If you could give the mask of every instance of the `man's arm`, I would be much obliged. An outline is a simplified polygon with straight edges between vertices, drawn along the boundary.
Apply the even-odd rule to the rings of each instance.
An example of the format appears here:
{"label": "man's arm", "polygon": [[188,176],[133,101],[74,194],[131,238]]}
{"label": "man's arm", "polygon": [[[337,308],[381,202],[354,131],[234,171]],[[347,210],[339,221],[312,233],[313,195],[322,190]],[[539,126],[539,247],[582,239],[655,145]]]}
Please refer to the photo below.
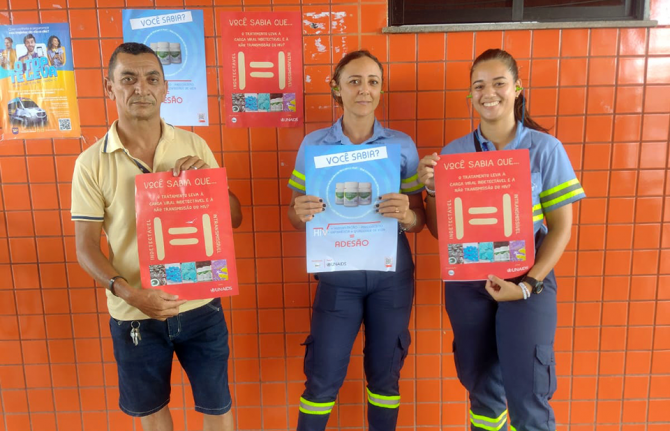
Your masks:
{"label": "man's arm", "polygon": [[[102,228],[102,222],[75,221],[75,233],[77,256],[80,266],[101,285],[107,288],[111,278],[118,275],[123,276],[124,274],[116,269],[102,252],[100,248],[100,239]],[[158,289],[137,289],[132,287],[123,278],[118,278],[114,283],[114,291],[116,295],[132,306],[137,308],[149,317],[160,320],[165,320],[169,317],[177,315],[179,311],[179,306],[188,301],[178,300],[178,296],[168,294]]]}

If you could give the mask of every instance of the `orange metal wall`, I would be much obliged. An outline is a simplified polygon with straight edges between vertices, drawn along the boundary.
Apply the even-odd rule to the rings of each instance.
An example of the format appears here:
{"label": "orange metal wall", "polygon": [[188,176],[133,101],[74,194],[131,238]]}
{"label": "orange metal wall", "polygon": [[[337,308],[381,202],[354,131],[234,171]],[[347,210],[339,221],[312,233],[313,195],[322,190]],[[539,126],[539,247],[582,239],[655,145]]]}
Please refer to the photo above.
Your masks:
{"label": "orange metal wall", "polygon": [[[387,88],[378,116],[414,138],[423,156],[473,128],[466,101],[469,67],[475,55],[490,47],[504,47],[519,59],[532,114],[562,140],[589,197],[576,206],[573,238],[559,265],[559,326],[556,337],[559,387],[553,402],[561,431],[670,431],[670,184],[668,144],[670,121],[670,0],[652,0],[652,18],[661,21],[658,29],[550,30],[407,35],[384,35],[386,1],[212,0],[0,0],[0,23],[70,22],[83,138],[0,142],[0,431],[121,431],[139,429],[139,423],[123,415],[117,407],[118,389],[104,294],[76,264],[73,225],[69,220],[70,184],[74,161],[82,149],[101,138],[115,117],[115,106],[104,99],[102,84],[107,59],[122,39],[122,8],[204,8],[210,126],[195,128],[227,166],[232,188],[244,204],[244,222],[235,237],[242,286],[240,295],[223,303],[232,334],[231,381],[238,429],[285,430],[296,426],[297,402],[303,387],[302,355],[315,285],[305,273],[304,233],[294,232],[285,215],[290,193],[286,186],[303,133],[328,125],[335,119],[327,84],[332,65],[346,52],[363,46],[377,55],[386,66]],[[325,31],[304,26],[305,129],[230,129],[222,121],[223,95],[215,17],[220,10],[299,10],[306,21],[324,23]],[[451,331],[443,306],[436,241],[425,231],[411,238],[416,255],[417,285],[412,328],[413,345],[402,374],[400,429],[466,429],[467,396],[456,379],[451,350]],[[364,386],[360,338],[331,421],[333,428],[362,429],[364,422]],[[201,430],[185,375],[175,366],[172,404],[176,430]]]}

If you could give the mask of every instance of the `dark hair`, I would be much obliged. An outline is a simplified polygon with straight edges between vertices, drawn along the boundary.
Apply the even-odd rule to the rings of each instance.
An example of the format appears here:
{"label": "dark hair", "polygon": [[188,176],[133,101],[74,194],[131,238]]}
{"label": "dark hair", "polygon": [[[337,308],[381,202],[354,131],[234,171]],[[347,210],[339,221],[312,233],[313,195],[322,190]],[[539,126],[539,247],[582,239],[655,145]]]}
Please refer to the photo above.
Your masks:
{"label": "dark hair", "polygon": [[[367,50],[359,50],[348,53],[344,56],[338,63],[334,70],[332,79],[339,87],[339,81],[341,73],[344,67],[349,63],[354,60],[365,57],[372,59],[379,67],[382,74],[382,82],[383,80],[383,67],[381,63],[376,56],[372,54]],[[333,88],[331,86],[331,93],[335,101],[340,105],[342,105],[342,99],[340,96],[336,96]]]}
{"label": "dark hair", "polygon": [[12,45],[14,41],[13,40],[11,37],[6,37],[3,39],[8,40],[9,40]]}
{"label": "dark hair", "polygon": [[111,55],[108,66],[108,78],[113,81],[113,71],[116,64],[117,56],[121,53],[134,55],[147,54],[153,55],[160,66],[161,74],[164,78],[164,71],[163,66],[159,58],[153,50],[148,46],[140,43],[132,42],[127,42],[118,46]]}
{"label": "dark hair", "polygon": [[32,33],[31,35],[30,33],[26,35],[23,40],[24,44],[25,44],[28,39],[33,39],[35,42],[36,40]]}
{"label": "dark hair", "polygon": [[[470,77],[472,80],[472,75],[476,66],[481,63],[492,60],[496,60],[501,62],[506,65],[515,82],[519,79],[518,67],[515,59],[506,51],[499,49],[488,49],[478,56],[475,60],[471,68]],[[519,97],[515,99],[514,110],[515,121],[523,121],[523,125],[528,128],[529,128],[547,133],[549,130],[540,125],[531,118],[525,106],[525,97],[523,93],[520,93]]]}
{"label": "dark hair", "polygon": [[60,39],[55,35],[51,35],[48,40],[47,47],[49,49],[51,49],[51,46],[54,39],[57,40],[58,40],[59,47],[62,45]]}

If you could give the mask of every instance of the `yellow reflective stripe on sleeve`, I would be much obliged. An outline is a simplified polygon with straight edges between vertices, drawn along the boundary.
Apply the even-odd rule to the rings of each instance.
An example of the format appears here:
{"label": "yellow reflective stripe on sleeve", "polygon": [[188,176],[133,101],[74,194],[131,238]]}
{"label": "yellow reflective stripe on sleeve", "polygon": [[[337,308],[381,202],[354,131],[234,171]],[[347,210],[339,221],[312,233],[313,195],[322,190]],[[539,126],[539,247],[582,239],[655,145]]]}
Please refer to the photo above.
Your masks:
{"label": "yellow reflective stripe on sleeve", "polygon": [[404,193],[410,193],[414,191],[418,190],[424,187],[424,185],[420,183],[418,183],[418,184],[412,187],[406,188],[401,188],[401,192]]}
{"label": "yellow reflective stripe on sleeve", "polygon": [[401,183],[408,183],[416,181],[418,181],[418,173],[410,177],[405,179],[401,179]]}
{"label": "yellow reflective stripe on sleeve", "polygon": [[296,188],[303,191],[306,191],[306,186],[298,183],[293,180],[294,179],[289,179],[289,185],[291,185]]}
{"label": "yellow reflective stripe on sleeve", "polygon": [[306,414],[319,415],[323,415],[328,414],[331,412],[335,402],[318,403],[312,402],[300,397],[299,410]]}
{"label": "yellow reflective stripe on sleeve", "polygon": [[491,418],[481,415],[477,415],[470,411],[470,420],[473,426],[490,431],[498,431],[504,426],[507,421],[507,410],[505,410],[499,417],[495,418]]}
{"label": "yellow reflective stripe on sleeve", "polygon": [[304,181],[305,181],[305,175],[294,169],[292,173],[292,175]]}
{"label": "yellow reflective stripe on sleeve", "polygon": [[541,198],[559,191],[565,188],[569,187],[574,184],[579,183],[578,179],[574,177],[574,179],[568,181],[564,183],[558,185],[548,190],[541,192],[539,196]]}
{"label": "yellow reflective stripe on sleeve", "polygon": [[367,389],[368,397],[368,402],[373,405],[378,407],[385,408],[398,408],[400,404],[400,395],[394,396],[388,396],[380,395],[372,393],[369,389]]}
{"label": "yellow reflective stripe on sleeve", "polygon": [[424,186],[418,180],[418,174],[417,174],[405,179],[401,179],[401,193],[410,193],[420,189]]}
{"label": "yellow reflective stripe on sleeve", "polygon": [[547,208],[564,201],[574,196],[585,193],[582,187],[579,188],[554,199],[550,201],[542,203],[542,208]]}
{"label": "yellow reflective stripe on sleeve", "polygon": [[533,222],[535,222],[543,219],[544,218],[541,204],[537,204],[533,206]]}
{"label": "yellow reflective stripe on sleeve", "polygon": [[510,423],[510,427],[511,431],[516,431],[516,430]]}

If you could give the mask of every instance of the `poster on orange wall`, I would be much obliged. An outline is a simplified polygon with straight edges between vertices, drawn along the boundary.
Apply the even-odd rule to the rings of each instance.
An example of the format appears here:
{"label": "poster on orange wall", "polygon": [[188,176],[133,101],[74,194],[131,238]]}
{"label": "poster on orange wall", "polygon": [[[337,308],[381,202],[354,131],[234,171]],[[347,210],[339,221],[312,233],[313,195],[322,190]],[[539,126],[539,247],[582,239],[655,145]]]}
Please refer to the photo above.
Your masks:
{"label": "poster on orange wall", "polygon": [[238,294],[238,276],[236,268],[228,190],[225,168],[208,169],[183,171],[178,177],[174,177],[171,171],[139,175],[135,176],[135,196],[138,250],[142,285],[160,289],[168,293],[177,295],[182,299],[202,299],[234,295]]}
{"label": "poster on orange wall", "polygon": [[228,127],[292,127],[301,126],[303,122],[302,37],[302,22],[300,12],[221,12],[219,16],[219,28],[222,39],[221,44],[223,53],[222,62],[224,73],[224,88],[226,112],[226,123]]}
{"label": "poster on orange wall", "polygon": [[0,35],[3,44],[0,48],[0,123],[2,127],[2,140],[56,138],[71,138],[80,136],[80,127],[69,25],[65,23],[48,23],[0,26]]}
{"label": "poster on orange wall", "polygon": [[533,211],[529,154],[528,150],[497,151],[442,155],[435,169],[435,180],[440,260],[442,279],[446,281],[485,280],[490,273],[506,280],[524,274],[533,266],[535,253],[534,244]]}

